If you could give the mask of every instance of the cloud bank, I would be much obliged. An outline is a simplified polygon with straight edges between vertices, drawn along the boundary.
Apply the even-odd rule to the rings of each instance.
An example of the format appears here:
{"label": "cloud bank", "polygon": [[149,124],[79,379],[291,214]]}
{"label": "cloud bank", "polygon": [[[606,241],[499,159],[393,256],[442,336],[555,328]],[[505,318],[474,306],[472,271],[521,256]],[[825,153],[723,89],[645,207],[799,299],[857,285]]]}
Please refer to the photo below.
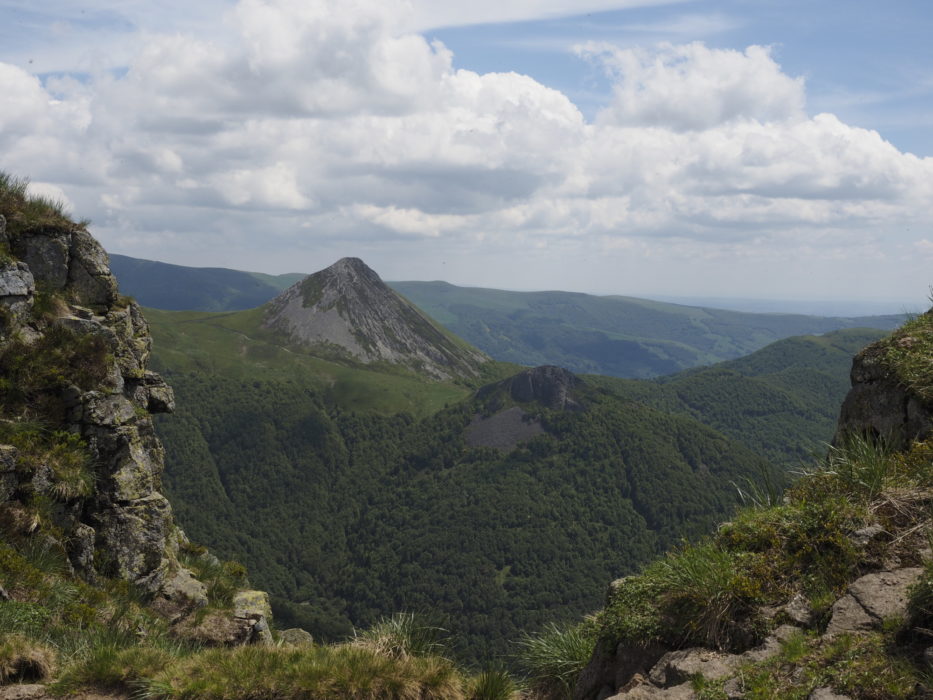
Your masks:
{"label": "cloud bank", "polygon": [[[516,73],[479,74],[458,68],[449,49],[407,29],[419,20],[407,3],[379,0],[241,0],[227,16],[224,32],[211,37],[164,33],[145,35],[124,72],[40,79],[17,66],[0,63],[0,167],[62,192],[111,250],[183,263],[228,265],[251,269],[312,271],[342,254],[360,254],[391,278],[444,277],[457,281],[511,287],[566,287],[602,291],[687,291],[690,278],[707,294],[758,283],[764,295],[812,277],[817,264],[852,292],[873,293],[851,276],[885,260],[904,269],[888,296],[914,292],[921,279],[917,253],[929,255],[933,160],[900,152],[875,132],[846,124],[831,114],[808,115],[804,79],[785,74],[766,46],[716,50],[699,43],[625,49],[605,44],[581,44],[575,52],[604,69],[615,87],[604,109],[589,123],[566,95]],[[662,290],[661,269],[672,277]]]}

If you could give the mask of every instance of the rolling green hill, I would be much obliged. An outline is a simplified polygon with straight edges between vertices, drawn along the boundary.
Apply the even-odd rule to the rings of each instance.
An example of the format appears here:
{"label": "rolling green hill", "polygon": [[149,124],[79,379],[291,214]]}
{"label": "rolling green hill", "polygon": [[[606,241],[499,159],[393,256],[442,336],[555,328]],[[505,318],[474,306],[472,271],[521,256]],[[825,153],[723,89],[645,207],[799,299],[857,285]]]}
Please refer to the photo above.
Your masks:
{"label": "rolling green hill", "polygon": [[624,397],[664,411],[690,417],[718,430],[775,463],[792,469],[809,463],[814,453],[823,454],[834,433],[840,405],[850,386],[849,373],[852,357],[863,347],[884,336],[884,332],[871,329],[849,329],[818,336],[799,336],[781,340],[745,357],[648,381],[629,380],[605,377],[593,377],[588,379]]}
{"label": "rolling green hill", "polygon": [[602,297],[568,292],[512,292],[490,289],[457,287],[443,282],[397,282],[390,285],[448,328],[495,359],[529,365],[556,364],[577,372],[641,378],[673,373],[683,369],[740,357],[785,337],[859,327],[891,329],[903,321],[903,316],[882,316],[842,318],[781,314],[748,313],[679,305],[621,296]]}
{"label": "rolling green hill", "polygon": [[195,268],[139,259],[121,255],[110,254],[110,268],[119,281],[121,292],[133,297],[143,305],[169,310],[227,311],[248,309],[262,305],[286,288],[303,278],[303,274],[295,273],[276,276],[221,268]]}
{"label": "rolling green hill", "polygon": [[[153,311],[149,315],[155,348],[154,364],[175,389],[178,410],[158,423],[166,446],[165,488],[187,533],[224,556],[236,556],[250,567],[252,583],[272,592],[280,624],[301,624],[321,638],[339,638],[393,610],[436,611],[440,623],[463,640],[459,653],[468,660],[505,653],[507,640],[556,618],[571,618],[599,605],[606,581],[631,569],[681,537],[706,531],[735,506],[734,482],[769,469],[767,464],[749,450],[687,417],[668,414],[622,398],[588,382],[572,389],[574,409],[508,396],[500,383],[473,396],[466,385],[423,381],[410,372],[328,362],[280,345],[258,328],[259,310],[223,314]],[[511,411],[509,415],[535,430],[503,450],[475,443],[471,426]],[[493,363],[487,369],[487,382],[516,371]]]}

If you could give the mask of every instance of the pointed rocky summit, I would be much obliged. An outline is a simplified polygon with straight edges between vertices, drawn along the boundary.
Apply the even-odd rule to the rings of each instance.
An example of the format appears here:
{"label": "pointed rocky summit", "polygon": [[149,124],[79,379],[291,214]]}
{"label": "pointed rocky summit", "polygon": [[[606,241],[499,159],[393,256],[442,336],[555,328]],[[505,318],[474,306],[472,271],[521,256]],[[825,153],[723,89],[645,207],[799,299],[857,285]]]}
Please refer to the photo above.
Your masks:
{"label": "pointed rocky summit", "polygon": [[308,277],[288,289],[269,303],[263,323],[265,327],[283,334],[293,343],[306,346],[326,356],[335,356],[368,364],[379,362],[401,365],[439,379],[476,376],[482,364],[490,360],[482,352],[449,335],[413,305],[382,282],[379,275],[358,258],[343,258],[331,266]]}

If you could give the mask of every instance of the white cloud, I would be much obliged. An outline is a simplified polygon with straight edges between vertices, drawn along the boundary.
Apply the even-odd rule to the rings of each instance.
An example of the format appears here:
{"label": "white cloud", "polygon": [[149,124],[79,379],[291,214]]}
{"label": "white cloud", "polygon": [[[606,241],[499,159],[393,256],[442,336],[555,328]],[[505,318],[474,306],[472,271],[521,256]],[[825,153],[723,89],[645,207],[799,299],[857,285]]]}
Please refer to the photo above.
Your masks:
{"label": "white cloud", "polygon": [[[634,49],[590,44],[580,52],[606,66],[615,83],[612,103],[590,124],[566,95],[519,74],[457,71],[448,48],[401,29],[416,20],[424,5],[371,0],[242,0],[228,17],[228,35],[152,34],[140,43],[124,76],[100,75],[86,82],[63,78],[43,84],[23,70],[1,63],[0,167],[59,188],[107,245],[120,252],[187,262],[264,268],[263,260],[311,271],[316,263],[298,264],[294,251],[324,250],[342,254],[378,255],[401,270],[405,261],[450,260],[481,275],[513,274],[488,260],[533,251],[540,274],[574,275],[563,286],[596,286],[587,264],[612,283],[611,261],[626,254],[672,268],[709,259],[761,266],[787,264],[800,250],[821,251],[826,260],[844,259],[886,243],[892,260],[903,259],[933,235],[928,204],[933,198],[933,161],[902,153],[875,132],[847,125],[831,114],[807,115],[804,80],[785,74],[764,46],[725,51],[696,43]],[[648,264],[626,272],[650,280]]]}
{"label": "white cloud", "polygon": [[627,48],[622,50],[609,44],[584,44],[577,49],[580,54],[600,61],[616,81],[612,104],[598,115],[601,122],[623,125],[665,127],[677,130],[704,129],[735,120],[748,119],[769,122],[803,117],[804,95],[803,79],[786,76],[765,47],[752,46],[743,51],[711,49],[700,43],[681,45],[662,44],[658,49]]}

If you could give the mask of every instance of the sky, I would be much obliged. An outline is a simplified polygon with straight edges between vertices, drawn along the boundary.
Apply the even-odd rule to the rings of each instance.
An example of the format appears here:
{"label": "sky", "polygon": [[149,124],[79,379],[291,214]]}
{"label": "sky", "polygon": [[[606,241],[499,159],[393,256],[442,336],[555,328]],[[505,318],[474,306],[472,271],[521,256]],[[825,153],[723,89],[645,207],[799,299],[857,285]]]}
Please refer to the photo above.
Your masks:
{"label": "sky", "polygon": [[456,284],[521,290],[552,289],[641,296],[853,300],[927,306],[933,274],[933,5],[923,0],[471,0],[42,0],[0,0],[0,170],[30,179],[33,192],[62,200],[111,252],[184,265],[226,267],[271,273],[316,271],[344,256],[358,256],[389,280],[442,279]]}

